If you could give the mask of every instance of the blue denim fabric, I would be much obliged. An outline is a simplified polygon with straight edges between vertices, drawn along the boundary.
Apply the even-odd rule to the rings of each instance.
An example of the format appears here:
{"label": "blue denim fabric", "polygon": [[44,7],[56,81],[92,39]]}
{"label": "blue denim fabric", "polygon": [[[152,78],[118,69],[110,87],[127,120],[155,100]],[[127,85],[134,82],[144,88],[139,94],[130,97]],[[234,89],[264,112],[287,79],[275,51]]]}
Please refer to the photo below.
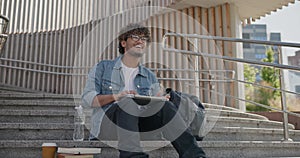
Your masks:
{"label": "blue denim fabric", "polygon": [[[121,61],[122,55],[114,60],[105,60],[101,61],[92,68],[89,73],[85,88],[82,95],[82,99],[83,105],[87,107],[91,107],[94,97],[98,95],[117,94],[123,90],[125,86],[124,80],[124,76],[122,72],[122,67]],[[157,94],[160,89],[158,81],[153,72],[141,65],[138,66],[139,72],[134,80],[135,89],[138,94],[152,96]],[[106,111],[113,105],[111,104],[102,106],[101,108],[93,108],[93,112],[91,118],[91,128],[90,132],[93,136],[98,137],[100,133],[100,127],[104,116]]]}

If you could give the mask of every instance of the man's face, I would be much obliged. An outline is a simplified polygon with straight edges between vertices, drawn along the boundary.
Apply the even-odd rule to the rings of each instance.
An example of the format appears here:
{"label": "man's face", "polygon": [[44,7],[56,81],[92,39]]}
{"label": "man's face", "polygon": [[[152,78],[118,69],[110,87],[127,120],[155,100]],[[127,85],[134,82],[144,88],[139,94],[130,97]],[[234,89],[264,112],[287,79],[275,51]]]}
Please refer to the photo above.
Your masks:
{"label": "man's face", "polygon": [[137,35],[133,34],[129,36],[125,42],[125,40],[121,42],[122,45],[125,49],[125,54],[128,54],[135,57],[142,57],[144,53],[144,48],[146,47],[146,43],[148,39],[149,38],[144,37],[144,35]]}

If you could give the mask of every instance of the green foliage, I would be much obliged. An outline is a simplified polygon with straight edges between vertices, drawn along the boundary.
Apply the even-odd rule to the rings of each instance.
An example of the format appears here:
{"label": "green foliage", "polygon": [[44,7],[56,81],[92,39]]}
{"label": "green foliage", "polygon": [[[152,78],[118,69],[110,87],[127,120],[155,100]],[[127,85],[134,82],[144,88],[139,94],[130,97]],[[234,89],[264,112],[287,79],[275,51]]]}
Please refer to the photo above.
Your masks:
{"label": "green foliage", "polygon": [[[270,89],[263,88],[259,87],[255,87],[251,96],[251,100],[253,100],[255,102],[265,105],[270,106],[269,101],[271,97],[272,99],[273,93],[272,95],[272,90]],[[263,107],[252,104],[246,104],[246,109],[249,111],[268,111],[270,110]],[[269,86],[267,82],[263,81],[260,84],[264,86]]]}
{"label": "green foliage", "polygon": [[[256,74],[259,72],[257,68],[254,67],[249,65],[250,64],[244,64],[244,80],[251,83],[255,83],[256,81]],[[246,100],[255,100],[253,99],[254,97],[254,88],[252,84],[245,84],[245,94]],[[246,109],[249,111],[256,111],[255,108],[258,107],[254,105],[249,103],[246,103]]]}
{"label": "green foliage", "polygon": [[[260,87],[256,87],[255,89],[248,85],[246,85],[246,100],[251,100],[258,103],[265,105],[270,106],[270,101],[275,99],[279,97],[281,92],[267,88]],[[274,68],[268,67],[264,67],[260,70],[260,74],[262,78],[262,80],[259,85],[266,86],[276,88],[280,88],[279,75],[279,70]],[[245,81],[252,82],[255,80],[255,74],[254,76],[252,75],[257,73],[258,72],[254,73],[256,71],[250,68],[252,67],[249,68],[249,66],[245,66],[244,69],[245,69],[244,73]],[[266,62],[268,62],[273,63],[275,60],[274,56],[274,52],[272,48],[268,48],[266,52],[266,58],[261,61]],[[246,109],[249,111],[269,111],[269,109],[268,109],[248,103],[246,105]]]}
{"label": "green foliage", "polygon": [[[256,79],[256,74],[259,72],[257,68],[247,65],[249,64],[244,64],[244,80],[248,82],[255,83]],[[251,86],[253,85],[249,84],[244,85],[248,88],[253,87]]]}
{"label": "green foliage", "polygon": [[[279,69],[277,69],[269,67],[263,67],[261,71],[261,76],[263,80],[264,81],[268,83],[271,86],[275,88],[279,88],[280,87],[279,74]],[[275,60],[274,55],[274,51],[270,47],[266,52],[266,58],[262,60],[264,62],[268,62],[273,63]],[[273,91],[270,93],[274,94],[271,96],[275,98],[279,96],[280,96],[280,92],[278,91]]]}

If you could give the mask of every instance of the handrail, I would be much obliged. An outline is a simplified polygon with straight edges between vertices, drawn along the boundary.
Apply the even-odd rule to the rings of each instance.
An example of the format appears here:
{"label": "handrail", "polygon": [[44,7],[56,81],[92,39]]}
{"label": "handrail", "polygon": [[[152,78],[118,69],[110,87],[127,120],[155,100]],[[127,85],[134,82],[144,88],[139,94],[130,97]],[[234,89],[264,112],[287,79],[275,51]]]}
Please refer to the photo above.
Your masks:
{"label": "handrail", "polygon": [[[200,56],[204,56],[219,59],[235,62],[245,63],[263,66],[273,67],[275,68],[279,68],[281,71],[280,73],[282,74],[282,69],[284,69],[300,71],[300,67],[285,65],[281,64],[281,60],[280,59],[279,64],[273,63],[262,62],[253,60],[236,58],[232,57],[218,55],[206,53],[177,49],[171,48],[167,48],[166,40],[167,36],[171,36],[188,38],[212,40],[223,41],[227,41],[241,43],[251,43],[256,44],[273,45],[280,46],[295,47],[300,48],[300,43],[281,42],[273,41],[252,40],[248,39],[243,39],[227,37],[211,36],[193,34],[171,33],[166,33],[163,38],[162,45],[163,43],[162,50],[165,51],[175,53],[187,54],[191,55]],[[285,94],[282,88],[284,84],[282,76],[279,77],[281,86],[280,90],[281,94],[281,106],[282,110],[279,112],[283,112],[283,131],[284,136],[283,141],[286,142],[293,141],[289,138],[288,127],[288,119],[286,103]],[[279,59],[281,56],[281,54],[279,54]],[[278,109],[272,109],[278,111]],[[281,53],[283,52],[278,52]],[[253,104],[256,105],[258,104]]]}
{"label": "handrail", "polygon": [[[39,70],[27,68],[21,67],[12,66],[4,65],[0,64],[0,67],[9,68],[20,70],[24,70],[34,72],[50,74],[57,75],[75,76],[85,76],[89,74],[85,73],[80,73],[82,74],[75,73],[69,72],[71,73],[59,72],[53,71]],[[186,78],[157,78],[160,80],[170,80],[187,81],[191,81],[194,79]],[[201,79],[201,81],[206,82],[212,82],[210,81],[217,82],[232,82],[232,79],[227,80],[209,79]],[[198,72],[214,71],[214,70],[201,70]],[[166,69],[167,70],[165,71],[170,70],[176,71],[178,69]],[[231,70],[227,70],[230,72],[231,72]],[[149,70],[153,70],[155,69],[151,69]],[[215,71],[219,71],[220,70],[216,70]],[[184,71],[183,68],[182,71]],[[87,67],[90,68],[92,67]],[[158,70],[160,70],[159,68]],[[192,71],[191,69],[190,71]],[[208,74],[207,72],[206,74]]]}
{"label": "handrail", "polygon": [[[298,117],[300,117],[300,114],[288,111],[284,111],[280,109],[275,108],[270,106],[268,106],[252,101],[244,99],[242,99],[237,97],[222,93],[214,91],[215,90],[210,90],[206,88],[200,87],[197,88],[203,89],[207,91],[212,92],[220,96],[225,96],[233,99],[242,101],[246,102],[262,107],[270,110],[274,110],[280,112],[285,112],[291,115]],[[188,84],[190,86],[195,87],[195,85],[186,83],[184,84]]]}
{"label": "handrail", "polygon": [[7,58],[0,58],[0,60],[12,62],[16,62],[28,64],[40,66],[45,66],[54,68],[65,69],[87,69],[92,67],[90,66],[91,67],[86,67],[70,66],[64,66],[51,64],[39,63],[30,61],[20,60],[13,59]]}
{"label": "handrail", "polygon": [[295,47],[300,48],[300,43],[283,42],[273,41],[254,40],[250,39],[246,39],[234,38],[228,37],[212,36],[202,35],[194,34],[190,34],[172,33],[166,33],[164,36],[165,39],[167,35],[168,36],[177,36],[191,38],[195,38],[211,40],[229,41],[232,42],[239,42],[252,43],[256,44],[271,45],[284,46],[291,47]]}
{"label": "handrail", "polygon": [[167,68],[158,68],[156,69],[152,68],[148,68],[151,70],[166,71],[185,71],[200,72],[229,72],[233,73],[236,71],[232,70],[200,70],[196,71],[193,69],[181,69]]}
{"label": "handrail", "polygon": [[[73,72],[69,73],[59,72],[51,71],[39,70],[27,68],[21,67],[9,66],[0,64],[0,67],[9,68],[20,70],[24,70],[34,72],[50,74],[57,75],[74,76],[87,76],[87,73],[77,74],[79,73],[71,73]],[[195,79],[185,78],[158,78],[158,80],[168,80],[185,81],[192,81]],[[232,82],[232,79],[227,80],[223,79],[225,80],[211,79],[201,79],[202,82]]]}
{"label": "handrail", "polygon": [[234,80],[238,82],[245,83],[245,84],[249,84],[253,85],[257,87],[260,87],[273,90],[274,91],[281,91],[287,93],[298,95],[300,95],[300,93],[295,92],[282,89],[275,88],[270,86],[266,86],[255,83],[245,81],[233,79]]}
{"label": "handrail", "polygon": [[9,36],[5,34],[0,34],[0,38],[7,38]]}
{"label": "handrail", "polygon": [[40,70],[32,69],[28,68],[20,67],[5,65],[0,64],[0,67],[9,68],[20,70],[22,70],[34,72],[44,73],[48,74],[59,75],[74,76],[85,76],[88,74],[82,74],[66,73],[60,72],[50,71]]}
{"label": "handrail", "polygon": [[[282,92],[298,95],[300,95],[300,93],[295,92],[282,89],[275,88],[270,86],[266,86],[255,83],[245,81],[234,79],[234,75],[230,78],[224,77],[224,80],[211,80],[214,81],[226,81],[231,82],[233,80],[237,82],[241,82],[242,83],[254,85],[254,86],[259,87],[270,89],[276,91],[284,91]],[[231,70],[200,70],[196,71],[191,69],[176,69],[160,68],[155,69],[153,68],[149,68],[150,70],[167,71],[182,71],[199,72],[228,72],[235,73],[235,71]],[[172,78],[165,78],[162,80],[169,80]],[[175,81],[178,78],[174,78]],[[216,75],[214,76],[218,76],[220,75]],[[203,81],[203,79],[200,80]],[[207,81],[209,80],[204,80]]]}
{"label": "handrail", "polygon": [[235,62],[242,62],[244,63],[257,65],[262,66],[274,67],[276,68],[292,70],[300,71],[300,67],[288,65],[284,65],[273,63],[266,63],[264,62],[247,59],[236,58],[225,56],[217,55],[206,53],[197,52],[185,50],[172,49],[168,48],[162,48],[162,50],[170,52],[174,52],[184,54],[199,56],[208,57],[212,58],[225,60]]}
{"label": "handrail", "polygon": [[9,18],[7,16],[1,15],[0,14],[0,18],[4,19],[6,22],[9,22]]}

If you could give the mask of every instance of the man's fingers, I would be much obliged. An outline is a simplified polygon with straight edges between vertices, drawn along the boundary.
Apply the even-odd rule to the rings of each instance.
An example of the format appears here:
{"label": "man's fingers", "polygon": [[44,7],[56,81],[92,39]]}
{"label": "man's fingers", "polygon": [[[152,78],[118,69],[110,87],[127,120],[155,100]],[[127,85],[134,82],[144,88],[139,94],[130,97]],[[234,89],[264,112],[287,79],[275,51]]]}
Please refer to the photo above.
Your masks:
{"label": "man's fingers", "polygon": [[137,94],[137,92],[133,90],[131,90],[130,89],[129,94]]}

